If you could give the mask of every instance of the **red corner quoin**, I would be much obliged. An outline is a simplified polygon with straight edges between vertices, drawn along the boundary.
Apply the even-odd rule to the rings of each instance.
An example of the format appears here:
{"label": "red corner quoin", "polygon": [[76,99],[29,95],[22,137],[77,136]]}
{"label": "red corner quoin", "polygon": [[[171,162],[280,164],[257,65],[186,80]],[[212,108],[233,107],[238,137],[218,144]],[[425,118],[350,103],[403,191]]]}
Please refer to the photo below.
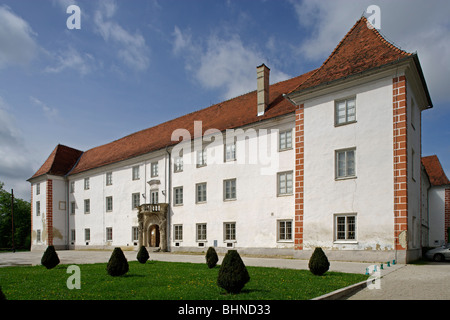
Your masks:
{"label": "red corner quoin", "polygon": [[46,208],[47,214],[47,228],[48,244],[49,246],[53,245],[53,193],[52,180],[48,179],[47,182],[47,187],[46,198],[47,204],[46,203],[47,210]]}
{"label": "red corner quoin", "polygon": [[295,132],[295,206],[294,238],[294,246],[295,250],[303,250],[303,229],[304,187],[304,105],[302,104],[296,109]]}

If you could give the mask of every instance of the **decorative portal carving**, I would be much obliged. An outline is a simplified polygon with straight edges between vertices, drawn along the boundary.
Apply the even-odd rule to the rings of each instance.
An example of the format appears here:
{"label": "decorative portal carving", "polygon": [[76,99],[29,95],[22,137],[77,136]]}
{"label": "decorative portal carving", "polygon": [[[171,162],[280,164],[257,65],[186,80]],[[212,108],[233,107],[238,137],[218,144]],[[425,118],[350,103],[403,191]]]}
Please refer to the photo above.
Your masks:
{"label": "decorative portal carving", "polygon": [[144,246],[142,245],[148,246],[150,242],[151,233],[151,226],[157,225],[159,229],[159,244],[161,251],[167,251],[167,214],[168,204],[144,204],[138,207],[138,221],[139,243],[139,247]]}

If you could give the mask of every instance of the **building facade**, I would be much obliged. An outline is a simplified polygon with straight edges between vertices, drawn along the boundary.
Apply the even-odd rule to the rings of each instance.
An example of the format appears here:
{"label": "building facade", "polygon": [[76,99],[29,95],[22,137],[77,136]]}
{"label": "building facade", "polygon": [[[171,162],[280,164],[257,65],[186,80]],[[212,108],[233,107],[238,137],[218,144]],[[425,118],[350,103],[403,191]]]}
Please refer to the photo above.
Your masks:
{"label": "building facade", "polygon": [[315,247],[323,247],[330,259],[369,261],[409,261],[419,257],[424,242],[423,217],[428,194],[424,194],[425,178],[421,163],[421,112],[433,107],[417,55],[404,52],[388,42],[362,17],[347,34],[325,62],[317,69],[291,79],[270,85],[270,69],[264,65],[257,67],[256,82],[257,90],[84,152],[59,144],[44,164],[30,180],[32,191],[32,249],[39,249],[51,244],[65,249],[105,248],[118,246],[133,249],[143,245],[171,251],[204,251],[211,245],[221,252],[233,247],[244,253],[287,255],[308,259]]}

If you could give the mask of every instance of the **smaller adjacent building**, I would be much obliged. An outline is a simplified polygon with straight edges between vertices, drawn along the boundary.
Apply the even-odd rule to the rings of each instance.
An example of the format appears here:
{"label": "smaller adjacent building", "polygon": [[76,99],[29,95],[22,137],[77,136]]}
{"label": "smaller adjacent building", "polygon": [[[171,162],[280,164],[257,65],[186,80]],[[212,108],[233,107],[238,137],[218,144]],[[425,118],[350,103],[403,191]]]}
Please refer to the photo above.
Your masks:
{"label": "smaller adjacent building", "polygon": [[423,202],[424,209],[422,218],[423,234],[423,239],[422,246],[427,247],[434,247],[443,245],[449,243],[450,225],[450,182],[445,173],[437,156],[433,155],[422,158],[423,174],[426,175],[426,179],[422,179],[423,183],[422,187],[423,189],[422,193],[427,200]]}

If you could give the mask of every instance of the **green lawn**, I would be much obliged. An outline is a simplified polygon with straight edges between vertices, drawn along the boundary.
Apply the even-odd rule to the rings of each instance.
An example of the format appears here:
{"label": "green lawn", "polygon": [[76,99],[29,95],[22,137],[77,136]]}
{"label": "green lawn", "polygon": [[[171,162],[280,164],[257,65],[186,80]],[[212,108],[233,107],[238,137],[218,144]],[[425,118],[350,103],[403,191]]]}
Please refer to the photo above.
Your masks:
{"label": "green lawn", "polygon": [[0,269],[0,287],[8,300],[94,300],[98,299],[109,300],[214,300],[300,300],[310,299],[349,285],[365,280],[367,276],[360,274],[349,274],[333,272],[328,272],[321,276],[314,276],[307,270],[298,270],[256,267],[247,267],[251,278],[240,294],[236,295],[230,295],[216,285],[219,266],[209,270],[206,264],[181,263],[150,261],[143,265],[135,261],[130,261],[130,271],[125,275],[120,277],[110,277],[106,271],[106,263],[79,265],[81,274],[81,289],[68,289],[66,284],[67,280],[72,274],[67,272],[68,265],[59,265],[53,269],[48,270],[42,266],[4,267]]}

